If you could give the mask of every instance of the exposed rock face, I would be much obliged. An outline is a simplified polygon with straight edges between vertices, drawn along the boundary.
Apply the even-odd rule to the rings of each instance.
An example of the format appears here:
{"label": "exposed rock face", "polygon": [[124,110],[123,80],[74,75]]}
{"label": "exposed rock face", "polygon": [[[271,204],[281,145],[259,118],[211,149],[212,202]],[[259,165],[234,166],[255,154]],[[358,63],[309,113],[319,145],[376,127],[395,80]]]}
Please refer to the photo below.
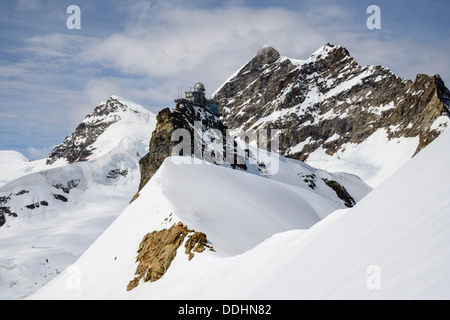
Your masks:
{"label": "exposed rock face", "polygon": [[195,255],[195,253],[200,253],[204,252],[206,247],[207,247],[211,249],[213,248],[207,244],[207,238],[206,234],[200,232],[196,232],[191,235],[190,235],[186,241],[185,246],[185,252],[188,256],[189,260],[193,259]]}
{"label": "exposed rock face", "polygon": [[[139,161],[141,176],[141,180],[139,190],[141,190],[159,168],[166,158],[171,155],[174,147],[184,140],[181,139],[172,141],[172,136],[175,130],[180,129],[185,129],[189,133],[190,139],[190,150],[184,154],[180,152],[176,155],[190,156],[194,156],[212,163],[220,162],[221,159],[206,156],[205,153],[209,151],[208,143],[212,140],[221,138],[224,149],[231,143],[233,153],[235,147],[234,142],[227,135],[227,128],[218,117],[204,108],[198,106],[192,105],[177,104],[175,109],[172,111],[168,108],[161,110],[157,116],[157,122],[156,129],[153,131],[149,146],[149,152]],[[226,150],[222,150],[224,158],[226,155]]]}
{"label": "exposed rock face", "polygon": [[206,234],[190,230],[183,223],[179,222],[178,224],[174,224],[171,228],[153,232],[146,235],[141,242],[136,260],[139,263],[135,273],[136,277],[128,284],[127,288],[128,292],[138,286],[140,280],[142,279],[146,282],[153,282],[158,280],[166,273],[175,257],[178,249],[183,243],[186,237],[188,237],[185,243],[185,252],[190,260],[195,256],[194,252],[199,253],[203,252],[206,246],[211,249],[213,248],[207,244]]}
{"label": "exposed rock face", "polygon": [[0,196],[0,227],[2,227],[6,222],[6,217],[7,215],[11,215],[10,207],[8,206],[6,206],[11,199],[12,194],[8,195],[10,196]]}
{"label": "exposed rock face", "polygon": [[433,123],[442,115],[447,115],[450,108],[450,93],[438,75],[430,76],[419,74],[414,82],[400,78],[383,66],[359,66],[344,47],[328,44],[314,52],[305,62],[282,57],[275,49],[267,47],[263,50],[217,91],[214,97],[220,101],[224,123],[237,133],[250,129],[267,128],[281,129],[280,148],[281,154],[303,161],[307,160],[310,154],[321,147],[325,149],[327,154],[332,155],[349,143],[359,144],[380,129],[385,130],[389,139],[403,137],[419,137],[416,154],[432,141],[446,128],[447,124],[432,128]]}
{"label": "exposed rock face", "polygon": [[69,201],[68,200],[65,196],[58,194],[53,194],[53,197],[57,200],[61,201],[65,203]]}
{"label": "exposed rock face", "polygon": [[175,129],[182,127],[182,121],[179,117],[180,113],[172,113],[168,107],[159,112],[157,116],[157,125],[155,130],[153,131],[149,146],[149,153],[142,158],[139,162],[141,177],[139,188],[141,190],[158,169],[163,162],[165,158],[169,156],[174,144],[171,140],[172,134]]}
{"label": "exposed rock face", "polygon": [[344,203],[348,208],[352,208],[356,203],[356,201],[351,196],[346,189],[337,182],[333,180],[323,179],[322,177],[322,179],[330,188],[334,190],[339,198],[344,201]]}
{"label": "exposed rock face", "polygon": [[[4,218],[0,220],[4,223],[0,223],[0,227],[5,224],[8,216],[10,217],[17,218],[18,216],[17,212],[21,215],[27,216],[27,212],[34,211],[41,211],[47,208],[52,208],[55,203],[54,199],[67,204],[69,197],[73,190],[78,188],[82,183],[80,178],[75,178],[68,180],[64,174],[60,174],[53,181],[56,183],[47,184],[43,178],[41,186],[35,188],[34,186],[29,190],[22,189],[22,190],[10,192],[15,189],[13,185],[10,190],[7,189],[2,191],[2,194],[7,191],[6,195],[0,195],[0,215]],[[40,173],[36,173],[34,178],[37,182],[44,177],[50,177],[45,171]]]}
{"label": "exposed rock face", "polygon": [[57,159],[64,159],[70,164],[82,161],[87,161],[93,153],[95,149],[93,146],[97,139],[107,128],[121,119],[117,111],[130,111],[128,107],[117,100],[111,97],[107,102],[96,107],[92,113],[88,114],[82,122],[78,126],[75,131],[71,134],[49,154],[47,161],[47,165],[53,164]]}
{"label": "exposed rock face", "polygon": [[250,128],[258,119],[263,118],[266,112],[263,107],[272,102],[279,93],[285,81],[285,77],[296,67],[289,59],[280,57],[280,53],[271,47],[265,47],[245,66],[241,69],[237,75],[228,82],[219,90],[215,96],[219,101],[220,104],[224,123],[231,129],[243,129],[244,131]]}
{"label": "exposed rock face", "polygon": [[6,222],[6,216],[15,217],[17,217],[17,214],[13,212],[10,211],[10,207],[0,207],[0,227],[2,227]]}
{"label": "exposed rock face", "polygon": [[9,209],[5,207],[0,207],[0,227],[1,227],[6,223],[6,219],[5,214],[7,211],[8,210],[9,212]]}
{"label": "exposed rock face", "polygon": [[64,193],[69,194],[71,189],[77,188],[80,182],[80,179],[71,179],[73,180],[69,180],[66,184],[58,183],[53,185],[54,188],[58,189],[63,191]]}

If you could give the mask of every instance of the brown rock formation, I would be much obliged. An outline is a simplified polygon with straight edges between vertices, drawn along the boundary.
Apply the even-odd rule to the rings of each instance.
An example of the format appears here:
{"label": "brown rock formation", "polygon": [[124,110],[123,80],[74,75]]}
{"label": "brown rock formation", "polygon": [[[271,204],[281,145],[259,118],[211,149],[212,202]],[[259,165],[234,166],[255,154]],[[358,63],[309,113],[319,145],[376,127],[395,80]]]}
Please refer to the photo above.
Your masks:
{"label": "brown rock formation", "polygon": [[206,246],[211,249],[213,248],[207,244],[206,234],[187,229],[189,228],[180,222],[178,224],[174,224],[171,228],[153,232],[146,235],[141,242],[138,250],[138,254],[136,260],[139,263],[135,273],[136,277],[128,283],[127,290],[129,291],[137,287],[141,279],[147,282],[153,282],[158,280],[166,273],[175,257],[178,249],[183,243],[188,236],[185,245],[185,251],[190,261],[194,256],[194,252],[199,253],[203,252]]}
{"label": "brown rock formation", "polygon": [[[177,129],[185,129],[190,133],[191,139],[191,148],[189,156],[198,156],[198,152],[193,147],[198,146],[201,154],[207,148],[208,130],[213,129],[217,130],[222,134],[225,158],[227,143],[231,143],[229,142],[226,131],[227,128],[218,117],[202,107],[190,105],[177,104],[175,109],[172,111],[168,108],[161,110],[157,116],[157,124],[150,141],[148,154],[143,157],[139,162],[141,175],[141,179],[139,187],[139,191],[143,188],[159,168],[166,158],[171,156],[173,147],[181,141],[172,141],[172,134]],[[203,140],[198,142],[199,138],[194,132],[196,122],[201,124],[201,128],[203,136]],[[245,165],[238,167],[245,168]],[[205,156],[204,160],[208,161]]]}

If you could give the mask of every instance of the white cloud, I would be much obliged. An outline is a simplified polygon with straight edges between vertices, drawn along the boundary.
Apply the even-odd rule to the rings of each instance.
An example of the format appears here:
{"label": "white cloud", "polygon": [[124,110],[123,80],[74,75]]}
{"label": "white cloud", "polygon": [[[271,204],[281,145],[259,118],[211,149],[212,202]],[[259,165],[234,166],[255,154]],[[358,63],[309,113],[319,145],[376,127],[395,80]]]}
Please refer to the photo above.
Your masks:
{"label": "white cloud", "polygon": [[242,7],[231,7],[215,9],[199,9],[175,7],[166,4],[155,7],[140,4],[139,9],[130,9],[132,15],[128,27],[123,32],[114,34],[100,42],[86,46],[79,57],[88,62],[99,62],[103,65],[113,67],[125,74],[131,74],[161,79],[176,79],[180,82],[188,81],[192,82],[199,81],[198,77],[204,77],[213,87],[217,86],[245,61],[251,58],[262,45],[268,43],[280,50],[287,48],[291,51],[301,51],[305,47],[317,47],[327,42],[324,35],[316,32],[299,14],[281,8],[253,9]]}
{"label": "white cloud", "polygon": [[73,58],[81,50],[88,45],[97,41],[95,38],[87,37],[78,35],[55,33],[39,36],[26,39],[27,45],[21,48],[15,50],[15,52],[28,52],[51,59],[52,58]]}
{"label": "white cloud", "polygon": [[35,160],[47,158],[48,154],[52,151],[55,146],[49,147],[39,148],[31,147],[33,146],[28,146],[26,150],[27,157],[32,161]]}
{"label": "white cloud", "polygon": [[[400,46],[397,40],[382,40],[373,33],[369,35],[365,29],[365,20],[360,18],[363,27],[354,25],[354,13],[335,4],[308,7],[303,11],[293,11],[282,8],[252,8],[239,5],[230,5],[220,8],[212,8],[176,7],[165,2],[139,2],[127,8],[129,15],[125,29],[97,42],[86,43],[79,55],[80,60],[90,63],[99,63],[103,66],[117,70],[126,75],[138,76],[149,81],[148,88],[135,90],[139,92],[152,92],[157,101],[168,101],[179,85],[187,87],[198,81],[203,81],[211,93],[240,66],[254,56],[259,48],[265,44],[269,44],[278,50],[282,55],[303,59],[327,42],[332,42],[346,47],[360,64],[382,64],[405,77],[415,78],[412,71],[425,73],[449,64],[444,63],[445,55],[441,53],[441,49],[429,48],[418,49],[412,39],[405,39]],[[417,49],[427,53],[426,58],[419,57]],[[158,86],[149,84],[156,81]],[[422,71],[418,70],[417,66],[423,67]],[[438,64],[435,58],[440,58]],[[363,19],[365,12],[361,12]]]}
{"label": "white cloud", "polygon": [[114,95],[118,95],[122,91],[118,80],[111,79],[107,78],[93,78],[95,79],[88,80],[83,90],[83,94],[79,96],[79,98],[74,103],[69,111],[69,117],[72,126],[75,126],[83,120],[86,115],[93,111],[94,108],[102,102],[107,100],[110,96]]}

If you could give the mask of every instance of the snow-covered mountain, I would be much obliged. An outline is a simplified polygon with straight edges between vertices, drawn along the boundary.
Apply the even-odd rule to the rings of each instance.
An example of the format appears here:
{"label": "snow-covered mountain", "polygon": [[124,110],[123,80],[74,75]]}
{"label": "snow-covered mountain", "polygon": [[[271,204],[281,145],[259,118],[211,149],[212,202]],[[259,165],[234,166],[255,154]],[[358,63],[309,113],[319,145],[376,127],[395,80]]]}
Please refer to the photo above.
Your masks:
{"label": "snow-covered mountain", "polygon": [[414,82],[399,77],[383,66],[359,66],[344,47],[326,44],[305,60],[293,59],[281,56],[273,47],[266,46],[251,60],[226,81],[214,94],[221,103],[224,123],[237,134],[251,129],[271,128],[280,130],[280,150],[283,155],[304,161],[316,167],[331,171],[342,171],[356,174],[374,188],[440,134],[449,125],[450,93],[438,75],[430,76],[419,74]]}
{"label": "snow-covered mountain", "polygon": [[118,142],[127,143],[131,143],[127,139],[136,145],[126,147],[130,150],[134,148],[135,156],[140,157],[145,153],[145,149],[142,149],[142,145],[147,145],[144,142],[148,141],[149,121],[154,121],[155,116],[142,106],[126,99],[116,96],[112,96],[105,102],[96,107],[92,113],[88,114],[85,118],[78,126],[74,132],[70,135],[50,153],[46,162],[48,165],[60,162],[71,164],[77,162],[98,159],[118,147]]}
{"label": "snow-covered mountain", "polygon": [[[395,299],[450,298],[450,276],[448,266],[450,262],[449,236],[450,218],[447,209],[450,205],[450,197],[442,196],[450,190],[449,144],[450,132],[446,131],[352,209],[339,210],[319,221],[329,210],[333,210],[333,204],[308,191],[240,171],[207,164],[174,165],[174,158],[167,159],[141,192],[141,196],[135,200],[81,257],[77,262],[34,295],[32,299],[92,299],[103,298],[126,299],[247,299],[354,298],[358,299],[381,298]],[[171,230],[181,237],[175,245],[154,239],[170,238]],[[155,254],[161,265],[148,260],[152,253],[168,251],[169,255]]]}
{"label": "snow-covered mountain", "polygon": [[0,188],[0,259],[0,298],[15,298],[32,293],[73,262],[105,229],[127,205],[138,188],[140,177],[138,161],[147,151],[150,135],[156,124],[156,116],[143,107],[123,98],[114,96],[94,109],[68,138],[49,155],[49,158],[31,162],[16,152],[0,152],[0,161],[8,167],[9,176],[3,176],[5,184]]}

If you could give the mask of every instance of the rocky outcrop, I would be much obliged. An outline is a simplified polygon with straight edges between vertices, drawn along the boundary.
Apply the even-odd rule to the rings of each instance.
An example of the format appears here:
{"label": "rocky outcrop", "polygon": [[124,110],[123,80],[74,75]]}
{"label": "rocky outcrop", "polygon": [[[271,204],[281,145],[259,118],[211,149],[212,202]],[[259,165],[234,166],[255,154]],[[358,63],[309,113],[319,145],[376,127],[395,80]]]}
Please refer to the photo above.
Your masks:
{"label": "rocky outcrop", "polygon": [[336,194],[344,203],[346,207],[351,208],[357,203],[344,187],[337,182],[333,180],[330,180],[322,178],[322,179]]}
{"label": "rocky outcrop", "polygon": [[80,179],[73,179],[68,181],[65,184],[61,183],[54,184],[53,187],[62,191],[67,194],[69,194],[71,189],[77,188],[80,182]]}
{"label": "rocky outcrop", "polygon": [[299,160],[306,161],[311,153],[322,147],[328,155],[332,155],[349,144],[358,144],[365,140],[378,130],[385,130],[389,139],[403,137],[419,137],[416,154],[432,141],[448,126],[431,127],[441,115],[447,115],[450,108],[450,93],[439,76],[418,75],[414,82],[400,78],[383,66],[359,66],[344,47],[327,44],[303,61],[282,57],[274,48],[266,47],[216,92],[215,97],[221,104],[224,123],[236,132],[242,132],[249,129],[272,128],[280,130],[280,153]]}
{"label": "rocky outcrop", "polygon": [[149,146],[149,153],[142,158],[139,162],[141,177],[139,188],[141,190],[162,164],[165,158],[169,156],[174,144],[171,140],[172,134],[174,130],[181,127],[183,123],[182,119],[180,119],[180,113],[176,112],[172,113],[168,107],[159,112],[157,116],[157,124],[155,130],[153,131]]}
{"label": "rocky outcrop", "polygon": [[[295,65],[289,59],[280,57],[280,53],[270,46],[266,46],[259,51],[257,55],[240,70],[236,76],[222,86],[222,87],[214,96],[220,103],[223,121],[230,129],[243,129],[244,131],[250,128],[252,124],[259,119],[264,117],[265,112],[263,107],[267,104],[272,102],[285,84],[286,78],[291,71],[295,69]],[[242,112],[238,115],[241,110]]]}
{"label": "rocky outcrop", "polygon": [[206,234],[190,230],[183,223],[179,222],[178,224],[174,224],[171,228],[153,232],[146,235],[142,240],[139,247],[136,261],[138,264],[135,274],[135,278],[128,284],[127,288],[128,292],[138,286],[141,279],[145,282],[153,282],[159,280],[168,270],[177,253],[178,248],[185,242],[185,252],[190,260],[194,257],[195,253],[200,253],[204,251],[206,247],[212,249],[207,243]]}
{"label": "rocky outcrop", "polygon": [[[225,157],[227,145],[232,144],[232,152],[235,152],[236,145],[227,135],[227,128],[219,118],[208,110],[198,106],[178,103],[173,111],[167,108],[159,112],[157,116],[157,123],[156,128],[153,132],[149,145],[149,152],[139,161],[141,176],[139,191],[143,188],[159,168],[166,158],[172,155],[173,148],[184,140],[175,137],[173,142],[173,133],[178,129],[183,129],[188,131],[191,140],[190,143],[190,150],[184,150],[185,154],[181,151],[175,155],[186,156],[191,156],[211,162],[219,161],[224,159],[214,159],[210,157],[203,156],[208,150],[208,143],[215,139],[213,134],[209,130],[217,130],[222,137],[223,157]],[[232,163],[231,166],[235,167],[239,165]],[[244,168],[244,165],[238,167]]]}
{"label": "rocky outcrop", "polygon": [[2,227],[6,222],[6,215],[11,214],[10,207],[6,206],[6,205],[11,199],[12,194],[8,195],[10,196],[0,196],[0,227]]}
{"label": "rocky outcrop", "polygon": [[[69,201],[69,195],[73,189],[78,188],[81,180],[76,178],[65,181],[63,174],[57,178],[60,182],[52,184],[49,188],[52,192],[48,194],[44,193],[45,188],[43,185],[39,188],[28,190],[23,189],[18,192],[8,192],[8,195],[0,196],[0,216],[4,217],[0,219],[4,223],[0,223],[0,227],[6,223],[6,216],[17,218],[18,216],[16,212],[22,213],[29,210],[34,211],[40,211],[36,209],[41,209],[41,213],[44,208],[53,208],[54,203],[53,199],[66,203]],[[66,195],[59,194],[61,193]]]}
{"label": "rocky outcrop", "polygon": [[204,252],[208,247],[210,251],[215,251],[212,246],[208,245],[207,242],[207,238],[206,234],[199,232],[194,232],[194,233],[188,236],[188,238],[185,243],[185,252],[188,256],[189,261],[193,259],[195,255],[195,253],[200,253]]}
{"label": "rocky outcrop", "polygon": [[0,207],[0,227],[1,227],[6,224],[6,216],[15,217],[17,217],[17,214],[13,212],[10,211],[10,207]]}
{"label": "rocky outcrop", "polygon": [[4,214],[0,208],[0,227],[1,227],[6,223],[6,219]]}

